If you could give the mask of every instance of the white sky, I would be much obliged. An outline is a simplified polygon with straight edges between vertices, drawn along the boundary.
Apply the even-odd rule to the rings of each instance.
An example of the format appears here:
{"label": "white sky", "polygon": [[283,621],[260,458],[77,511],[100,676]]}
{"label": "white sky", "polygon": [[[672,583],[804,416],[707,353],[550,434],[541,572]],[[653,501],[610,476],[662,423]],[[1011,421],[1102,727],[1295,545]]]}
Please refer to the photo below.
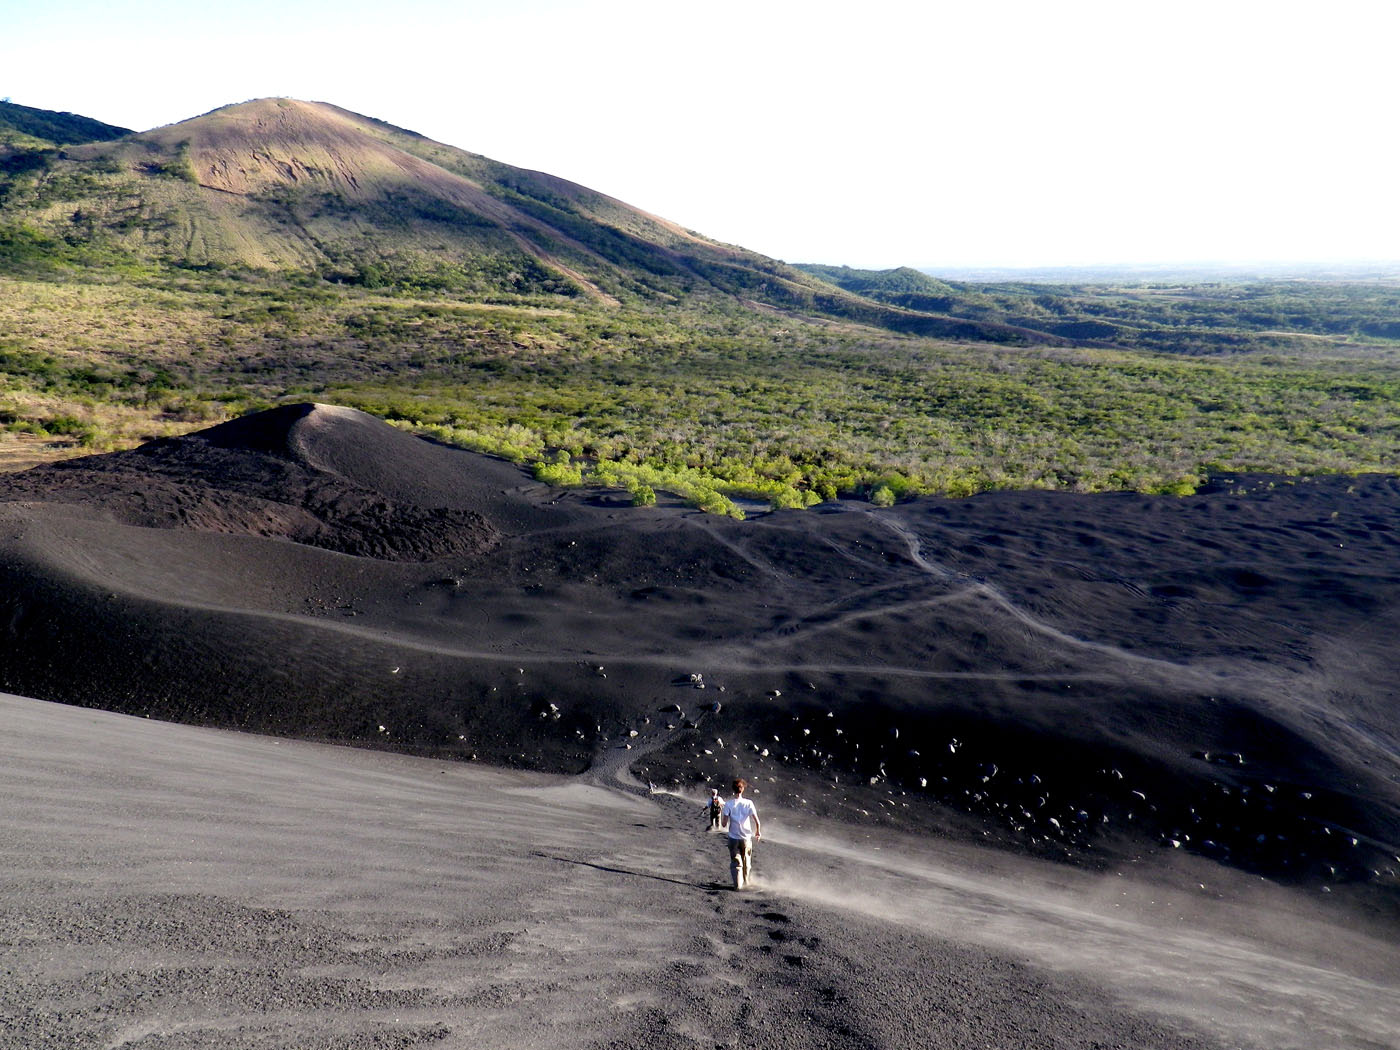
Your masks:
{"label": "white sky", "polygon": [[790,261],[861,266],[1035,266],[1139,263],[1400,260],[1400,194],[1397,190],[1400,2],[1368,0],[1039,0],[715,0],[703,5],[663,0],[246,0],[212,5],[190,0],[0,0],[0,97],[143,130],[246,99],[276,95],[327,101],[499,160],[568,178],[723,240]]}

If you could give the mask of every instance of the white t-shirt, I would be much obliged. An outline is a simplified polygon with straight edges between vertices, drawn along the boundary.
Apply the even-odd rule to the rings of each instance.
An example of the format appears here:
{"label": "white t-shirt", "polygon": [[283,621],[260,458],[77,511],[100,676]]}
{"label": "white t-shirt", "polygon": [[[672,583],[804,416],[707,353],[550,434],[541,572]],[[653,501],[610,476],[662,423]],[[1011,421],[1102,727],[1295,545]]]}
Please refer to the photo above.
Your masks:
{"label": "white t-shirt", "polygon": [[755,829],[756,808],[751,800],[742,797],[730,798],[725,803],[721,814],[729,818],[728,834],[731,839],[752,839]]}

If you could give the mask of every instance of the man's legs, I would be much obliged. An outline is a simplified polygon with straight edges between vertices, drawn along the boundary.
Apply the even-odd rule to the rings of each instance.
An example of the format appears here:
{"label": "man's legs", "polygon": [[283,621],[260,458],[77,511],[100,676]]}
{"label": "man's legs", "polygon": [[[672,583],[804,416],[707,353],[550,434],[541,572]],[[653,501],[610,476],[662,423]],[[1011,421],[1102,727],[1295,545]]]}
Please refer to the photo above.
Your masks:
{"label": "man's legs", "polygon": [[730,837],[727,841],[730,859],[731,875],[734,890],[742,889],[747,880],[747,866],[745,860],[747,844],[744,840]]}

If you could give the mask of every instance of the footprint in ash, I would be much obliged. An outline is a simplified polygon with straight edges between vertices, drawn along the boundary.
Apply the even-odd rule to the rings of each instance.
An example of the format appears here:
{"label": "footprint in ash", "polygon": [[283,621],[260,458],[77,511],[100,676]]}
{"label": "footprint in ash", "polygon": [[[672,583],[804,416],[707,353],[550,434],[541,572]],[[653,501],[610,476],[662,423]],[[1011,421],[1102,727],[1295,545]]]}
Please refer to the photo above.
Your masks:
{"label": "footprint in ash", "polygon": [[764,933],[769,943],[759,943],[759,951],[769,955],[781,949],[781,958],[787,965],[795,968],[805,966],[806,956],[793,950],[800,946],[810,950],[820,946],[820,937],[800,937],[792,927],[790,916],[780,911],[769,910],[756,913],[756,917],[763,921],[765,925]]}

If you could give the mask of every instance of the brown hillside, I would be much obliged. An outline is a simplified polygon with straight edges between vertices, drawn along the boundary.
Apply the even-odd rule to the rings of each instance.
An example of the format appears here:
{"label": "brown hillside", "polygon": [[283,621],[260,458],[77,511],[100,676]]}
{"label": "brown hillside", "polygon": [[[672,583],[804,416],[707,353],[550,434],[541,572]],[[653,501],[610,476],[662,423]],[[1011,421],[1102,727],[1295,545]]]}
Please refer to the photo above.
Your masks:
{"label": "brown hillside", "polygon": [[345,112],[315,103],[279,99],[250,102],[220,109],[206,115],[144,133],[138,138],[172,150],[188,143],[195,175],[201,187],[247,196],[281,186],[312,187],[342,195],[361,198],[417,184],[472,203],[484,204],[480,187],[366,134]]}
{"label": "brown hillside", "polygon": [[922,335],[1003,342],[1070,342],[1042,331],[940,316],[873,301],[754,252],[717,242],[566,179],[494,161],[325,103],[273,98],[227,106],[195,118],[117,140],[77,146],[0,185],[0,225],[19,224],[81,249],[85,240],[156,265],[248,267],[376,287],[401,287],[458,294],[586,295],[609,304],[627,296],[672,303],[696,294],[734,296],[752,305],[838,318]]}

